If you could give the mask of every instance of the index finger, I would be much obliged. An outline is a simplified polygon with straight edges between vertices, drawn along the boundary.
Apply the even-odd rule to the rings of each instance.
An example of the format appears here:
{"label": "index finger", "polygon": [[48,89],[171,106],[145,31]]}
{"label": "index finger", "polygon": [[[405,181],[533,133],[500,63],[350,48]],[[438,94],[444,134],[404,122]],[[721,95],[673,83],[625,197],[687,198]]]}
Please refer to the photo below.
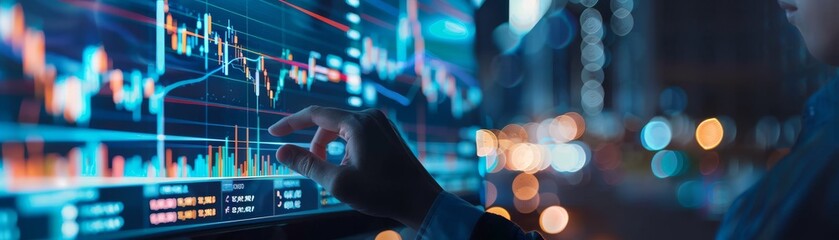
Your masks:
{"label": "index finger", "polygon": [[314,106],[310,106],[296,113],[286,117],[269,127],[268,131],[271,135],[278,136],[283,136],[295,131],[311,127],[316,125],[327,130],[339,133],[341,122],[353,113],[335,108]]}

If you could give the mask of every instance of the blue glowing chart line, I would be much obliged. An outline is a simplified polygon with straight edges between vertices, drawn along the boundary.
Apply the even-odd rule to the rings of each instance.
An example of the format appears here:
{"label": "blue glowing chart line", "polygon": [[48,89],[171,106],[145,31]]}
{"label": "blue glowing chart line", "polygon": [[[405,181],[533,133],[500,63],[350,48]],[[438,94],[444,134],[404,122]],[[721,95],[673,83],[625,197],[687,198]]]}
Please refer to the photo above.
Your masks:
{"label": "blue glowing chart line", "polygon": [[[67,127],[30,125],[21,125],[5,123],[0,123],[0,141],[25,141],[34,139],[38,139],[49,142],[89,142],[93,141],[106,142],[155,141],[159,140],[158,135],[149,133],[144,133],[95,129],[87,129]],[[188,141],[211,142],[224,142],[228,140],[224,139],[219,139],[199,137],[168,135],[164,136],[165,141]],[[279,146],[290,144],[307,147],[311,144],[308,142],[277,142],[263,141],[259,144]]]}

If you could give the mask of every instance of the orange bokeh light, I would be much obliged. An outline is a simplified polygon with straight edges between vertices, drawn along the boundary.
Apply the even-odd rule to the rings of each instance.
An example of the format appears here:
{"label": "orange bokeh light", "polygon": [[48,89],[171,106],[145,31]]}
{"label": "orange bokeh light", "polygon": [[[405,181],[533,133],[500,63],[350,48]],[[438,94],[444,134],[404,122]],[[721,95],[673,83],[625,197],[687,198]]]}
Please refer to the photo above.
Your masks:
{"label": "orange bokeh light", "polygon": [[498,147],[498,140],[494,133],[488,130],[481,129],[476,132],[476,148],[477,156],[484,157],[490,155],[495,154],[496,150]]}
{"label": "orange bokeh light", "polygon": [[509,169],[513,170],[520,171],[532,172],[540,167],[541,163],[540,159],[542,158],[543,153],[537,145],[528,143],[520,143],[512,146],[509,151],[511,155],[509,159]]}
{"label": "orange bokeh light", "polygon": [[721,122],[716,118],[711,118],[703,121],[698,125],[695,133],[695,137],[698,143],[703,149],[708,150],[712,149],[716,147],[722,142],[724,134],[724,130]]}
{"label": "orange bokeh light", "polygon": [[531,198],[526,200],[518,199],[519,198],[514,199],[514,206],[518,212],[526,214],[531,213],[537,209],[540,203],[540,196],[541,195],[537,194]]}
{"label": "orange bokeh light", "polygon": [[397,232],[392,230],[386,230],[379,233],[375,236],[375,240],[400,240],[402,239],[401,235]]}
{"label": "orange bokeh light", "polygon": [[507,140],[509,140],[513,143],[518,143],[527,142],[529,139],[527,132],[525,128],[519,125],[515,124],[510,124],[506,126],[501,130],[505,135]]}
{"label": "orange bokeh light", "polygon": [[493,207],[486,209],[486,212],[492,213],[503,217],[507,219],[507,220],[511,220],[511,218],[509,212],[505,209],[501,207],[495,206],[497,207]]}
{"label": "orange bokeh light", "polygon": [[563,143],[580,138],[584,134],[586,126],[584,118],[580,114],[573,112],[568,113],[564,114],[557,117],[552,120],[549,127],[549,134],[554,141],[559,143]]}
{"label": "orange bokeh light", "polygon": [[565,114],[565,115],[573,119],[576,127],[576,132],[573,139],[579,139],[585,132],[586,128],[586,124],[584,118],[579,113],[573,112],[569,112]]}
{"label": "orange bokeh light", "polygon": [[539,184],[538,179],[534,175],[525,173],[521,173],[515,177],[512,183],[512,189],[515,197],[522,200],[528,200],[532,198],[538,194]]}

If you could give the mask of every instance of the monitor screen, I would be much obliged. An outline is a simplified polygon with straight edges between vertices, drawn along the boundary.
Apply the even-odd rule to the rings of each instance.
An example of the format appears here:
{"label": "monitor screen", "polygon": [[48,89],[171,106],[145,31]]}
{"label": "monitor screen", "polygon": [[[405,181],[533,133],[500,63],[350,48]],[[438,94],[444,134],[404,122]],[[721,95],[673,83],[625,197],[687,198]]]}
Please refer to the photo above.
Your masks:
{"label": "monitor screen", "polygon": [[[176,0],[20,1],[0,1],[0,154],[0,239],[89,238],[137,237],[266,221],[277,221],[350,210],[316,184],[281,165],[274,156],[277,148],[288,143],[307,147],[315,129],[280,138],[267,134],[269,125],[312,104],[356,110],[376,107],[387,113],[418,158],[447,191],[474,194],[481,184],[473,137],[482,94],[474,75],[472,20],[456,2],[413,0],[269,0],[235,1]],[[328,144],[328,161],[340,162],[344,155],[344,142],[339,140]]]}

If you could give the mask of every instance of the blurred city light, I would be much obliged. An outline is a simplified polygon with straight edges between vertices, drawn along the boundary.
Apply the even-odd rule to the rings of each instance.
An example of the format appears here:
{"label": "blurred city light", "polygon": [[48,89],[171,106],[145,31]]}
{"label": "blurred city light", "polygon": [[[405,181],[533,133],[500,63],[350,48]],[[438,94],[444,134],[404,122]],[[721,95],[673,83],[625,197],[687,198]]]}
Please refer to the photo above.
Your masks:
{"label": "blurred city light", "polygon": [[515,33],[519,35],[523,35],[529,32],[549,9],[552,2],[551,0],[509,0],[509,17],[510,29]]}
{"label": "blurred city light", "polygon": [[402,240],[402,239],[401,235],[397,232],[393,230],[386,230],[379,233],[375,236],[375,240]]}
{"label": "blurred city light", "polygon": [[678,202],[684,207],[691,208],[695,208],[700,206],[704,202],[702,189],[701,183],[696,181],[687,181],[680,184],[677,189],[676,193]]}
{"label": "blurred city light", "polygon": [[[476,132],[476,148],[477,156],[481,157],[485,157],[491,154],[494,154],[498,146],[498,140],[496,136],[490,130],[481,129]],[[486,163],[489,164],[489,162]]]}
{"label": "blurred city light", "polygon": [[717,147],[722,142],[724,135],[724,130],[721,122],[716,118],[711,118],[703,121],[697,126],[695,135],[697,143],[705,150],[709,150]]}
{"label": "blurred city light", "polygon": [[641,130],[641,142],[644,148],[651,151],[657,151],[663,149],[668,146],[670,142],[672,137],[672,133],[671,128],[669,122],[665,119],[661,117],[655,117],[648,122]]}
{"label": "blurred city light", "polygon": [[493,183],[489,181],[484,181],[485,185],[484,206],[489,206],[495,203],[495,202],[497,198],[497,189]]}
{"label": "blurred city light", "polygon": [[651,169],[654,175],[659,178],[664,178],[671,177],[677,175],[681,171],[684,166],[685,162],[684,156],[680,152],[668,150],[663,150],[656,153],[653,158],[651,162]]}
{"label": "blurred city light", "polygon": [[492,213],[503,217],[507,219],[507,220],[511,220],[511,218],[509,212],[505,209],[501,207],[497,206],[493,207],[491,207],[487,209],[486,208],[486,212]]}
{"label": "blurred city light", "polygon": [[767,149],[776,146],[780,138],[781,132],[781,125],[778,119],[772,116],[765,116],[759,120],[755,127],[755,140],[758,148],[763,149]]}
{"label": "blurred city light", "polygon": [[552,162],[551,166],[558,172],[575,172],[580,170],[585,164],[585,150],[580,146],[576,144],[557,144],[552,146]]}
{"label": "blurred city light", "polygon": [[456,20],[452,19],[440,19],[430,24],[428,28],[429,33],[430,33],[429,37],[445,41],[463,41],[471,39],[472,35],[472,29],[466,25]]}
{"label": "blurred city light", "polygon": [[549,234],[556,234],[562,232],[566,227],[570,219],[570,216],[565,208],[558,206],[552,206],[543,210],[539,218],[539,224],[542,230],[543,231]]}
{"label": "blurred city light", "polygon": [[539,188],[539,181],[534,175],[525,173],[519,173],[514,179],[512,183],[512,188],[515,198],[523,200],[528,200],[532,198],[537,195]]}
{"label": "blurred city light", "polygon": [[513,204],[516,209],[519,213],[523,213],[526,214],[534,212],[538,207],[540,203],[540,196],[541,195],[537,194],[532,197],[533,198],[527,199],[521,199],[517,198],[513,199]]}

